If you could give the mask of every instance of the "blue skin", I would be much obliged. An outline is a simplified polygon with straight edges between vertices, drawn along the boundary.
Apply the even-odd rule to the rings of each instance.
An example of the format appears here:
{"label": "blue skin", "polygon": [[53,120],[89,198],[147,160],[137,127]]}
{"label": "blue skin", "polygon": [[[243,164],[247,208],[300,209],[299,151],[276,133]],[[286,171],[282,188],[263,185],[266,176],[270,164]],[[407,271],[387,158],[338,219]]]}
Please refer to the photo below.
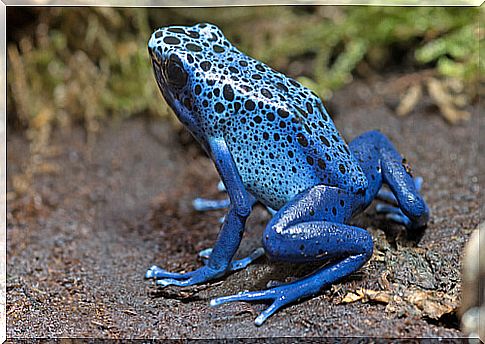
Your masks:
{"label": "blue skin", "polygon": [[[361,212],[378,196],[397,206],[381,206],[379,210],[411,230],[426,227],[429,212],[403,159],[388,139],[378,131],[367,132],[347,144],[341,137],[318,96],[297,82],[240,52],[227,40],[215,25],[199,24],[191,27],[174,26],[155,30],[148,45],[157,83],[164,97],[180,120],[191,132],[214,162],[229,196],[229,201],[196,200],[196,205],[200,210],[229,207],[214,247],[201,253],[205,260],[202,268],[186,273],[172,273],[153,265],[147,272],[145,277],[156,279],[159,286],[189,286],[213,280],[246,266],[264,253],[261,248],[242,260],[232,261],[241,241],[246,221],[255,203],[259,202],[276,211],[263,234],[264,251],[272,259],[291,262],[333,261],[298,281],[264,290],[217,298],[211,301],[212,306],[234,301],[267,301],[271,305],[256,318],[255,325],[260,325],[278,309],[296,301],[316,295],[324,288],[361,268],[372,255],[373,247],[372,238],[366,230],[348,224],[353,216]],[[384,182],[391,191],[380,190]]]}

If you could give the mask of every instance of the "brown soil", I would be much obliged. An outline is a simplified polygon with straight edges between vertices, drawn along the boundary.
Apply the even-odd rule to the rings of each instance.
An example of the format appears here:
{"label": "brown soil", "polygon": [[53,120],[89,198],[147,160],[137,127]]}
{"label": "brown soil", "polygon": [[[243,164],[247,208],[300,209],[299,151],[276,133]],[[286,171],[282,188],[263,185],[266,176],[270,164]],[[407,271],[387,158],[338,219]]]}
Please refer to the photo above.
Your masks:
{"label": "brown soil", "polygon": [[[455,313],[461,291],[460,264],[463,247],[471,231],[481,220],[478,188],[479,166],[485,166],[478,142],[479,123],[478,106],[467,109],[473,112],[472,121],[456,126],[447,125],[434,108],[422,103],[409,117],[397,118],[388,106],[397,100],[385,94],[392,94],[392,80],[369,85],[357,81],[335,95],[330,105],[336,124],[346,138],[350,139],[367,130],[380,129],[388,135],[411,164],[414,174],[424,177],[423,193],[433,213],[429,226],[422,236],[408,237],[401,226],[388,222],[371,207],[353,222],[371,231],[375,241],[374,257],[359,272],[326,290],[321,295],[283,309],[258,328],[252,322],[265,305],[238,303],[209,308],[209,301],[212,297],[265,288],[269,281],[288,281],[309,271],[312,267],[291,266],[262,259],[246,269],[215,283],[188,289],[169,288],[160,290],[143,277],[147,268],[155,263],[169,270],[187,271],[198,267],[197,252],[212,245],[218,230],[218,219],[224,212],[197,213],[191,209],[191,200],[196,196],[220,197],[215,188],[219,178],[211,163],[191,141],[183,141],[168,123],[135,119],[109,125],[98,138],[94,146],[88,149],[82,129],[76,128],[68,133],[58,133],[53,141],[54,153],[46,162],[59,168],[35,175],[30,195],[19,196],[9,193],[7,234],[8,238],[7,333],[10,338],[45,337],[156,338],[204,338],[294,336],[460,337]],[[20,133],[10,131],[8,137],[8,190],[13,192],[12,179],[29,160],[28,144]],[[260,245],[261,232],[269,217],[262,207],[257,207],[251,216],[239,254],[243,255]],[[361,288],[366,295],[363,300],[346,303],[345,298],[352,291],[356,296]],[[381,291],[380,299],[367,291]]]}

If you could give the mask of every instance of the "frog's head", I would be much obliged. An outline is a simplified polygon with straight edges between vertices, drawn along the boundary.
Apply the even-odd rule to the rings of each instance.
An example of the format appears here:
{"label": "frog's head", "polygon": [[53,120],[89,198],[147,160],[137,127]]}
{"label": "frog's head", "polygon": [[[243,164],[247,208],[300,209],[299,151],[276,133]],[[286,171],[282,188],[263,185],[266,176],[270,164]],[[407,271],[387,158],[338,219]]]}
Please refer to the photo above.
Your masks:
{"label": "frog's head", "polygon": [[157,83],[164,97],[184,125],[194,133],[201,127],[198,121],[198,115],[194,105],[197,95],[194,86],[197,80],[204,79],[204,66],[203,61],[212,58],[215,53],[213,49],[218,42],[222,45],[227,42],[220,29],[213,25],[204,23],[189,27],[179,26],[172,26],[158,29],[152,34],[148,44],[148,50],[151,57]]}

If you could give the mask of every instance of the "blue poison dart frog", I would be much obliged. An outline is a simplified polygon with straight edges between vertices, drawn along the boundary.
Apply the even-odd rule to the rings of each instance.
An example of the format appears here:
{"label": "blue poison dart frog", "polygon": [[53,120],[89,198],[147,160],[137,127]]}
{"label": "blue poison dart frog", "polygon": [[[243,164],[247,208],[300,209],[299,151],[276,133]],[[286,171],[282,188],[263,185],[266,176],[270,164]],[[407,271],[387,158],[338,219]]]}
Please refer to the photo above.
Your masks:
{"label": "blue poison dart frog", "polygon": [[[361,212],[377,197],[395,204],[377,208],[390,219],[402,224],[410,230],[426,227],[429,215],[428,208],[418,191],[421,183],[420,178],[413,179],[405,161],[388,139],[378,131],[367,132],[347,144],[339,133],[318,96],[298,82],[241,52],[228,41],[216,26],[204,23],[189,27],[174,26],[157,29],[151,36],[148,45],[156,80],[163,96],[185,127],[191,132],[213,161],[228,194],[229,200],[216,201],[199,199],[196,204],[199,209],[229,208],[213,248],[203,251],[204,265],[195,271],[175,274],[153,265],[146,273],[146,278],[153,278],[159,286],[189,286],[208,282],[243,268],[265,253],[274,260],[301,263],[322,261],[322,268],[299,280],[260,291],[250,291],[211,300],[211,306],[236,301],[262,301],[271,304],[254,320],[258,326],[279,309],[289,304],[316,295],[324,288],[361,268],[373,253],[373,239],[366,230],[348,224],[353,216]],[[257,201],[275,212],[264,231],[261,247],[244,259],[232,260],[242,239],[246,221]],[[391,191],[380,189],[384,182]]]}

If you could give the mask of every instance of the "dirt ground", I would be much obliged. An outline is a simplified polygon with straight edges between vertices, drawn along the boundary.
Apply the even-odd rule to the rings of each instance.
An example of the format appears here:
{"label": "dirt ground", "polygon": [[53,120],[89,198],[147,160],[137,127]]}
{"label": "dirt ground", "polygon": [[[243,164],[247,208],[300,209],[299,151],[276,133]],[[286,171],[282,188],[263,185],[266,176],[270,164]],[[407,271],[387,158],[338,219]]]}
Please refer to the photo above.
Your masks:
{"label": "dirt ground", "polygon": [[[380,129],[390,138],[410,163],[415,174],[424,177],[423,194],[430,207],[432,216],[427,231],[418,235],[407,235],[402,227],[388,222],[371,207],[352,222],[372,232],[375,244],[374,257],[359,272],[323,291],[321,295],[286,308],[272,317],[260,328],[252,323],[265,304],[235,303],[211,309],[208,302],[212,297],[265,288],[270,281],[289,281],[312,270],[311,266],[291,266],[262,259],[247,268],[215,283],[188,289],[169,288],[162,290],[143,278],[146,270],[153,263],[175,271],[190,271],[201,264],[196,257],[197,252],[212,245],[218,230],[218,219],[224,211],[197,213],[190,207],[193,197],[223,197],[216,190],[218,177],[211,163],[187,136],[178,134],[168,123],[139,118],[108,125],[91,148],[87,147],[84,132],[79,128],[55,135],[51,155],[46,160],[50,167],[36,176],[29,195],[19,196],[9,193],[7,234],[8,238],[7,331],[8,338],[55,337],[137,338],[188,338],[366,336],[394,338],[413,337],[461,337],[456,311],[460,298],[460,263],[463,247],[471,232],[481,221],[478,186],[479,166],[484,166],[478,140],[479,127],[484,125],[478,106],[467,108],[473,113],[471,121],[455,126],[447,125],[433,106],[424,102],[405,118],[397,118],[392,111],[400,95],[392,90],[400,79],[393,77],[367,84],[358,80],[336,94],[329,105],[337,126],[348,140],[367,130]],[[12,191],[12,177],[21,172],[29,157],[28,144],[21,134],[10,130],[8,134],[8,190]],[[243,242],[238,254],[243,255],[260,245],[261,232],[269,216],[262,207],[257,207],[249,220]]]}

